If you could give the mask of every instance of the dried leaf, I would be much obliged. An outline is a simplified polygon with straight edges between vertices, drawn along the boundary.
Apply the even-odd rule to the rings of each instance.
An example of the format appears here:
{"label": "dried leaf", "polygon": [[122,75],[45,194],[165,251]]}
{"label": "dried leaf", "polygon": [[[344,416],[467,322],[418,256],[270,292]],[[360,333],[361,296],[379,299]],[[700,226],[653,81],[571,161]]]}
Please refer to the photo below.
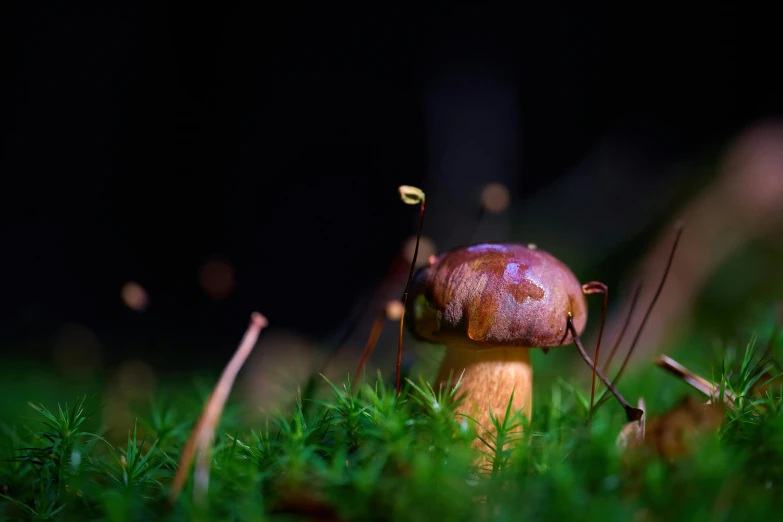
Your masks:
{"label": "dried leaf", "polygon": [[725,411],[722,405],[701,403],[692,396],[686,396],[675,408],[660,416],[651,418],[647,425],[645,432],[645,445],[653,449],[660,455],[668,459],[678,458],[689,453],[700,436],[716,433],[725,417]]}
{"label": "dried leaf", "polygon": [[327,502],[326,496],[319,492],[319,489],[311,487],[309,489],[297,488],[291,486],[279,488],[279,495],[276,501],[271,507],[271,513],[275,515],[286,515],[307,520],[323,522],[338,522],[342,520],[336,508]]}
{"label": "dried leaf", "polygon": [[752,387],[752,393],[762,396],[766,396],[768,391],[772,388],[773,392],[780,389],[781,385],[779,378],[782,374],[773,374],[770,370],[766,370],[761,375],[757,382]]}

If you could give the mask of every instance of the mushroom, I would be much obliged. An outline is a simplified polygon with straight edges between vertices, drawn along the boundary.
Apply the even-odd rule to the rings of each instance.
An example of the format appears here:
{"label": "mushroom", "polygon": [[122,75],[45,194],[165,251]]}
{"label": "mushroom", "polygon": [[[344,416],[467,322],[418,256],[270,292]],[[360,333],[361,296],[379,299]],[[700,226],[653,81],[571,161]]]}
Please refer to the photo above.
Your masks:
{"label": "mushroom", "polygon": [[[580,282],[567,266],[552,255],[532,245],[526,246],[507,243],[485,243],[454,249],[429,260],[428,266],[419,270],[415,276],[408,305],[413,333],[420,339],[446,346],[446,355],[441,364],[436,383],[441,386],[448,382],[453,385],[461,377],[461,392],[466,395],[457,412],[468,415],[493,434],[489,411],[501,419],[513,395],[512,411],[531,417],[533,372],[529,353],[532,348],[549,348],[572,343],[583,332],[587,318],[587,305]],[[581,344],[576,342],[584,359],[592,365]],[[477,439],[473,445],[479,447],[483,444]],[[599,369],[598,376],[608,383]]]}

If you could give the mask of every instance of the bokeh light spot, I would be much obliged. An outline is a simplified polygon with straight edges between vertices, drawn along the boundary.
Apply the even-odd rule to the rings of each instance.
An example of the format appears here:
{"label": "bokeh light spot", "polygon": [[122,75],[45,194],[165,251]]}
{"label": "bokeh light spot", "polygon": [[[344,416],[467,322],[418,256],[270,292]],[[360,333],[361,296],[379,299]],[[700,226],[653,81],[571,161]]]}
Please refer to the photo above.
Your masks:
{"label": "bokeh light spot", "polygon": [[485,211],[492,213],[500,213],[506,210],[510,203],[510,191],[506,186],[500,183],[494,182],[486,185],[483,189],[481,195],[481,203]]}
{"label": "bokeh light spot", "polygon": [[404,309],[402,301],[397,300],[392,300],[386,303],[385,310],[385,314],[388,320],[397,321],[401,318]]}
{"label": "bokeh light spot", "polygon": [[234,267],[227,260],[218,258],[207,261],[202,267],[199,274],[199,284],[204,292],[212,299],[217,300],[224,300],[232,294],[235,288],[236,282]]}
{"label": "bokeh light spot", "polygon": [[323,357],[317,346],[304,337],[292,331],[278,330],[264,333],[263,348],[251,354],[237,383],[237,388],[247,406],[245,412],[250,417],[264,416],[288,405],[295,399],[297,392],[318,369]]}
{"label": "bokeh light spot", "polygon": [[156,378],[155,373],[151,366],[143,361],[135,360],[130,360],[123,362],[116,374],[116,389],[122,396],[128,398],[151,397],[154,395],[156,384]]}
{"label": "bokeh light spot", "polygon": [[[107,435],[112,442],[119,443],[127,437],[128,431],[136,427],[136,408],[155,396],[157,381],[153,368],[148,364],[139,360],[126,360],[119,367],[107,383],[104,399],[105,405],[103,419]],[[139,423],[138,428],[141,432],[140,436],[144,436],[145,427]]]}
{"label": "bokeh light spot", "polygon": [[[426,236],[421,236],[419,245],[419,249],[416,262],[416,267],[426,266],[429,258],[436,253],[436,246],[433,240]],[[410,263],[412,260],[416,244],[416,236],[414,235],[406,240],[403,246],[403,254],[406,261]]]}
{"label": "bokeh light spot", "polygon": [[149,304],[149,296],[146,290],[141,285],[134,281],[129,281],[122,286],[121,293],[121,298],[124,304],[129,308],[135,311],[143,311]]}

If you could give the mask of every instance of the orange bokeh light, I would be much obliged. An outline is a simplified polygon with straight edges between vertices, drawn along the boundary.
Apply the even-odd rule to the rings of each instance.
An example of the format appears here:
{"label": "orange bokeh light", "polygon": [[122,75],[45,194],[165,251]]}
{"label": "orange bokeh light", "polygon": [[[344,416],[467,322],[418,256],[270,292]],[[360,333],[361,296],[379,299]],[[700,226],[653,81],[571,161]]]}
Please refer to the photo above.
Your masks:
{"label": "orange bokeh light", "polygon": [[134,281],[129,281],[121,288],[121,298],[125,305],[131,309],[137,311],[143,311],[149,304],[149,296],[146,290],[141,285]]}
{"label": "orange bokeh light", "polygon": [[388,301],[385,307],[385,314],[388,320],[396,321],[401,318],[404,308],[403,303],[398,300],[392,300]]}
{"label": "orange bokeh light", "polygon": [[494,182],[487,185],[483,188],[481,196],[481,204],[486,211],[492,213],[499,213],[505,211],[509,206],[511,197],[509,189],[503,184]]}
{"label": "orange bokeh light", "polygon": [[212,299],[217,300],[223,300],[229,297],[233,293],[236,283],[235,271],[232,265],[226,259],[211,259],[204,264],[201,269],[199,275],[199,284],[204,292]]}
{"label": "orange bokeh light", "polygon": [[[419,245],[419,249],[416,262],[416,266],[419,267],[426,265],[430,256],[436,254],[436,246],[433,240],[426,236],[421,235]],[[406,261],[411,262],[414,254],[416,243],[416,236],[412,236],[406,240],[403,246],[403,254]]]}

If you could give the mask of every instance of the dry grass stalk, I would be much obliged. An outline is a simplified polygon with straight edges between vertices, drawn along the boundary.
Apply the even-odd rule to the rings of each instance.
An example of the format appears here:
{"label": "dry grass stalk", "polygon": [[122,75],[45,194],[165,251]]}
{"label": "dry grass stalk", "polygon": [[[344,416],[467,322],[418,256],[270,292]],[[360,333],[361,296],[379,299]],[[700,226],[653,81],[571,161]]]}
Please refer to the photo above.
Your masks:
{"label": "dry grass stalk", "polygon": [[[718,399],[720,392],[720,387],[711,381],[696,374],[686,368],[666,355],[662,355],[653,360],[655,364],[668,371],[710,398],[709,400]],[[724,388],[724,402],[729,409],[734,409],[735,395],[729,390]]]}
{"label": "dry grass stalk", "polygon": [[236,351],[224,370],[206,403],[202,414],[194,428],[182,452],[178,468],[173,481],[169,497],[171,503],[175,502],[182,490],[193,458],[197,454],[194,476],[194,497],[198,503],[205,499],[208,486],[211,449],[212,442],[226,402],[238,373],[256,344],[259,334],[268,324],[267,320],[261,313],[255,312],[251,315],[251,321]]}

